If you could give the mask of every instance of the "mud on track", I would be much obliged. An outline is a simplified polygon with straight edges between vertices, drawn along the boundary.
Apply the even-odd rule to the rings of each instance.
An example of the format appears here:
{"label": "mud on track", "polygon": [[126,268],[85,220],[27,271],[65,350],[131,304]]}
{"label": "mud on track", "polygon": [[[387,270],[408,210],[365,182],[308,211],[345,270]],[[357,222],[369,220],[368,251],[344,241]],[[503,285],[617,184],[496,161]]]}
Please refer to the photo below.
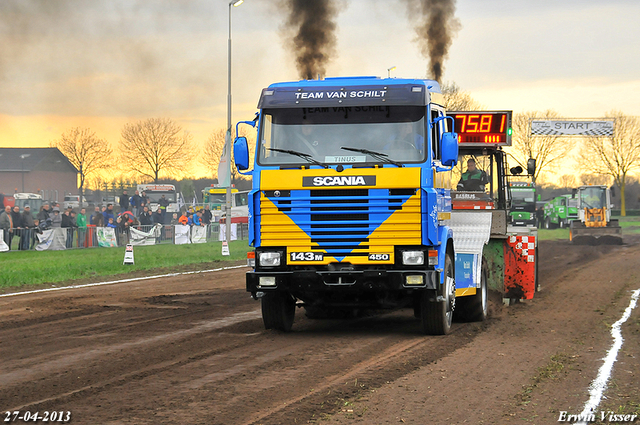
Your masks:
{"label": "mud on track", "polygon": [[[522,422],[523,417],[534,423],[555,423],[558,409],[578,413],[608,344],[606,320],[613,319],[628,299],[640,261],[640,247],[633,245],[618,247],[575,247],[563,242],[540,244],[540,275],[542,291],[532,301],[505,308],[495,302],[490,320],[484,323],[455,323],[451,336],[424,337],[410,310],[350,320],[311,321],[298,311],[292,334],[264,331],[258,305],[244,290],[244,269],[47,293],[0,298],[0,410],[70,410],[74,423],[288,424],[327,421],[334,423],[427,423],[488,423]],[[550,365],[557,371],[553,378],[539,373]]]}

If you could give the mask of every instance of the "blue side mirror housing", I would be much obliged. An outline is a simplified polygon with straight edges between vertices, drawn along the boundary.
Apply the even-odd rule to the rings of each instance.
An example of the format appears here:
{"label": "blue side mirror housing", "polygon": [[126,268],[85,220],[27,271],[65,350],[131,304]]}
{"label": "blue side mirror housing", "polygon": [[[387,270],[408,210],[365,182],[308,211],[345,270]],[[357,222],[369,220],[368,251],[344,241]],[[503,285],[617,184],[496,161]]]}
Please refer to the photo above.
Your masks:
{"label": "blue side mirror housing", "polygon": [[236,166],[239,170],[247,170],[249,167],[249,154],[248,143],[246,137],[240,136],[235,139],[233,147],[234,159]]}
{"label": "blue side mirror housing", "polygon": [[453,167],[457,164],[458,160],[458,137],[457,133],[451,132],[446,132],[442,134],[441,145],[441,163],[445,166]]}

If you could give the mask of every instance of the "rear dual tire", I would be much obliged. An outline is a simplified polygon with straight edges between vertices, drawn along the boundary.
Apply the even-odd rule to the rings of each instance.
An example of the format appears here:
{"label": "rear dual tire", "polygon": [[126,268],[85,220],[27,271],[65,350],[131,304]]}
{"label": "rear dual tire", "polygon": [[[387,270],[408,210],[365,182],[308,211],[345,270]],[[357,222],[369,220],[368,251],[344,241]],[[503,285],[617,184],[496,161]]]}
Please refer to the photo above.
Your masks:
{"label": "rear dual tire", "polygon": [[483,321],[487,319],[488,315],[488,297],[487,274],[486,270],[483,266],[480,279],[480,288],[476,288],[476,294],[472,296],[461,297],[456,300],[456,311],[459,315],[459,319],[466,321]]}

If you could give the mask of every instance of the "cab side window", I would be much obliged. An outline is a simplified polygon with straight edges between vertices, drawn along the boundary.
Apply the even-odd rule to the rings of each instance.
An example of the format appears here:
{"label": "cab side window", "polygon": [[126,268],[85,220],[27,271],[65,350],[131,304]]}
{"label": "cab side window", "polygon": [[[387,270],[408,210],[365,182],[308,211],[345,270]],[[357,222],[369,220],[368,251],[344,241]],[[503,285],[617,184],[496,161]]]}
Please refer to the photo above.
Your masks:
{"label": "cab side window", "polygon": [[[440,152],[439,145],[442,132],[442,126],[444,121],[442,120],[431,126],[431,133],[432,145],[433,159],[440,159]],[[431,109],[430,121],[432,124],[435,120],[443,115],[441,111]]]}

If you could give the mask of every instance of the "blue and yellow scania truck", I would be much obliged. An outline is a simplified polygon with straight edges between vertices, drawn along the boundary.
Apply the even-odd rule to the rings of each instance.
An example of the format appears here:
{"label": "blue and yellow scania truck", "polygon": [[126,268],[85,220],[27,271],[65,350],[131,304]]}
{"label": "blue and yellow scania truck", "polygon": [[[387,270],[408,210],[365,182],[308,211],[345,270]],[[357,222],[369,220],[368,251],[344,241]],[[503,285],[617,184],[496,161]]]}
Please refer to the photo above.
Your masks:
{"label": "blue and yellow scania truck", "polygon": [[[246,287],[255,299],[261,299],[264,327],[287,331],[291,330],[296,306],[303,307],[310,318],[328,312],[379,309],[413,308],[426,334],[445,334],[449,332],[456,303],[454,236],[446,221],[451,217],[451,171],[458,161],[458,141],[453,129],[453,118],[447,117],[439,84],[433,80],[385,79],[374,77],[348,77],[272,84],[261,92],[256,120],[237,123],[257,126],[257,145],[253,169],[249,171],[249,152],[247,139],[239,136],[234,143],[234,157],[238,170],[252,176],[253,185],[249,197],[249,242],[255,249],[254,269],[246,274]],[[486,318],[486,291],[473,291],[464,306],[475,317]]]}

